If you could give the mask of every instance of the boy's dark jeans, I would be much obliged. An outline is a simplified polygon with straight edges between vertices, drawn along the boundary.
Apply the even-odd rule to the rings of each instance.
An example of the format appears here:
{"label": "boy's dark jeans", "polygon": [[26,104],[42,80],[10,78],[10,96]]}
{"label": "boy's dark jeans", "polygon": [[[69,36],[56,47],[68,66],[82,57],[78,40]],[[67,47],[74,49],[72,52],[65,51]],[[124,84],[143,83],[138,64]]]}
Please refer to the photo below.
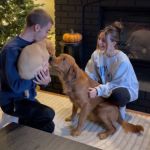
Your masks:
{"label": "boy's dark jeans", "polygon": [[53,119],[55,115],[55,113],[53,109],[40,103],[37,101],[31,101],[27,99],[23,99],[23,100],[16,101],[11,103],[4,106],[1,106],[1,109],[7,114],[14,116],[19,117],[19,123],[25,125],[42,130],[48,132],[52,133],[54,131],[55,125],[53,121]]}

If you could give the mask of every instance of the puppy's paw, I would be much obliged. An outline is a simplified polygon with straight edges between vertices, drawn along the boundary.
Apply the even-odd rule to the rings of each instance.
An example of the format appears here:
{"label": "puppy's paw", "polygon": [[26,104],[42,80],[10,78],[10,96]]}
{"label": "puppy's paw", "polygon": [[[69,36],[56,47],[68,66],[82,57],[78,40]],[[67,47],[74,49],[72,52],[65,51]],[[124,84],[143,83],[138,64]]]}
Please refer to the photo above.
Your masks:
{"label": "puppy's paw", "polygon": [[68,117],[67,118],[66,116],[65,121],[68,122],[72,121],[72,117],[70,116]]}
{"label": "puppy's paw", "polygon": [[71,131],[71,135],[74,136],[79,136],[81,133],[82,132],[76,129],[74,129]]}

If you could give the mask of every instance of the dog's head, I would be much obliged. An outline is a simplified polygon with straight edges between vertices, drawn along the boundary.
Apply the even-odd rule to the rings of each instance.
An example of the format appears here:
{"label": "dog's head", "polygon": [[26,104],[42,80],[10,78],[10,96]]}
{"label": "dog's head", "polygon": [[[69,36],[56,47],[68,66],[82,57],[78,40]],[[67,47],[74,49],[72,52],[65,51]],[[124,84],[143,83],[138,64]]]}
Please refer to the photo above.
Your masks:
{"label": "dog's head", "polygon": [[71,56],[67,54],[61,54],[61,55],[57,57],[53,57],[50,61],[50,63],[54,70],[57,71],[59,77],[66,81],[71,81],[75,80],[78,76],[78,72],[79,68],[76,63],[74,58]]}

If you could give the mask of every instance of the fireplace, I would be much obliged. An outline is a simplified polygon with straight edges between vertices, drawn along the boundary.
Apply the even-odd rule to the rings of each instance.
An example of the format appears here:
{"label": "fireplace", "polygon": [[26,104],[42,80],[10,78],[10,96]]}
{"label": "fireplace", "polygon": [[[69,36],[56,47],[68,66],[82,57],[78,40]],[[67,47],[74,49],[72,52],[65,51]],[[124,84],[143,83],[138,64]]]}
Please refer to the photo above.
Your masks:
{"label": "fireplace", "polygon": [[[81,55],[83,56],[82,60],[84,60],[83,65],[85,65],[93,52],[95,50],[96,46],[97,35],[101,29],[102,29],[107,25],[108,25],[117,20],[122,22],[124,27],[121,33],[119,45],[119,49],[121,50],[128,55],[132,64],[134,68],[138,79],[140,83],[140,89],[139,100],[128,105],[128,108],[133,108],[137,110],[144,110],[145,112],[145,107],[149,106],[150,108],[150,102],[146,102],[150,100],[149,96],[150,94],[150,10],[149,8],[147,9],[139,7],[102,7],[100,2],[98,1],[93,3],[87,3],[83,8],[83,12],[82,10],[83,16],[82,30],[83,32],[83,48],[84,54],[86,53],[87,55]],[[91,18],[90,12],[91,10],[91,14],[95,14],[92,21]],[[143,106],[139,109],[139,103]],[[150,109],[146,109],[149,110],[146,112],[150,112]],[[91,24],[87,22],[90,22],[91,19]]]}
{"label": "fireplace", "polygon": [[[56,27],[56,45],[57,53],[60,54],[60,47],[59,43],[62,39],[63,33],[68,32],[72,27],[76,31],[83,34],[82,49],[81,53],[82,53],[81,60],[82,62],[80,67],[84,69],[86,64],[96,47],[97,36],[100,30],[104,28],[106,25],[111,24],[114,20],[123,21],[124,27],[119,45],[119,48],[126,53],[129,57],[137,75],[138,79],[140,83],[140,88],[139,99],[131,104],[128,105],[128,109],[129,108],[150,113],[150,46],[149,42],[150,36],[150,2],[147,1],[141,2],[137,0],[86,0],[55,0],[55,11],[56,19],[55,17]],[[53,91],[57,82],[56,78],[51,85],[51,91]],[[55,92],[60,91],[58,83]]]}
{"label": "fireplace", "polygon": [[[101,29],[102,29],[107,25],[108,25],[117,20],[122,22],[124,27],[122,31],[121,30],[121,35],[119,44],[119,48],[127,54],[132,62],[137,64],[138,62],[146,64],[146,63],[149,64],[150,62],[150,41],[149,43],[150,35],[150,9],[141,8],[115,7],[103,7],[100,5],[96,7],[94,7],[95,3],[94,1],[94,3],[90,3],[84,7],[83,12],[83,21],[82,25],[83,39],[83,47],[84,51],[88,51],[86,57],[82,60],[86,60],[85,65],[89,57],[95,48],[96,44],[97,35]],[[89,11],[93,6],[94,8],[94,12],[95,10],[98,14],[93,17],[95,17],[93,25],[86,23],[91,21],[91,16],[89,16]]]}

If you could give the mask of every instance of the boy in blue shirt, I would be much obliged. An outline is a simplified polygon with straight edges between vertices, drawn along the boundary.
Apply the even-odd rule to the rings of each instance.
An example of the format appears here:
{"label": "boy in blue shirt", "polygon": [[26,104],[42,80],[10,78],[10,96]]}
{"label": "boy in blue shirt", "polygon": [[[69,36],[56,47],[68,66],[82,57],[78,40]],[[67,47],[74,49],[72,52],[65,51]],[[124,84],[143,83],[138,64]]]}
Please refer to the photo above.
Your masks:
{"label": "boy in blue shirt", "polygon": [[[44,10],[40,9],[35,9],[30,12],[26,18],[26,25],[24,29],[21,34],[12,39],[5,44],[0,54],[0,81],[1,85],[0,94],[0,105],[2,110],[7,114],[14,116],[19,117],[19,123],[25,125],[42,130],[48,132],[52,133],[55,126],[53,120],[55,113],[53,109],[40,103],[35,99],[36,93],[35,89],[37,84],[42,85],[47,85],[51,80],[48,66],[45,73],[45,69],[41,70],[35,77],[35,81],[33,80],[27,80],[21,79],[18,73],[17,66],[17,61],[22,49],[26,46],[31,44],[34,42],[42,40],[47,37],[47,35],[51,28],[53,24],[53,20]],[[29,91],[29,98],[26,97],[24,93],[25,89]]]}

